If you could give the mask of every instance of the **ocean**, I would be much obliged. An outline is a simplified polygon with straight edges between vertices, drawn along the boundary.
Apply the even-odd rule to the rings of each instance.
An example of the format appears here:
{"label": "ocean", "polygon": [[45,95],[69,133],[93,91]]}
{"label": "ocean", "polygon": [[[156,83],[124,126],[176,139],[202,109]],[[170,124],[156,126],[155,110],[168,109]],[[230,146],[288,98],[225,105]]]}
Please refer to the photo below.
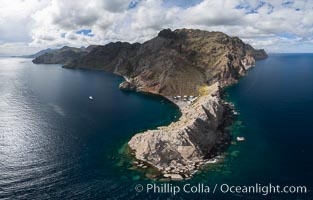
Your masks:
{"label": "ocean", "polygon": [[[313,185],[313,162],[311,154],[313,150],[313,125],[312,120],[313,106],[313,54],[271,54],[268,59],[260,61],[236,84],[225,89],[226,93],[225,99],[235,104],[236,110],[239,114],[235,119],[234,124],[229,128],[233,136],[233,142],[218,163],[209,165],[199,172],[190,180],[179,182],[156,182],[146,179],[143,172],[130,169],[128,157],[123,154],[124,146],[135,133],[171,123],[179,118],[180,113],[177,107],[161,97],[118,90],[118,86],[124,79],[106,72],[64,69],[59,65],[33,65],[30,59],[20,58],[0,58],[0,199],[157,199],[188,199],[192,198],[213,199],[313,199],[312,191]],[[265,189],[256,194],[220,191],[226,188],[225,184],[232,186],[266,186],[270,184],[283,186],[305,186],[307,190],[306,194],[294,192],[289,194],[273,193],[266,194]],[[181,189],[179,193],[146,191],[147,184],[154,184],[161,187],[167,184]],[[181,191],[186,184],[196,187],[200,184],[211,187],[210,193]],[[236,136],[245,136],[246,142],[236,142]],[[138,184],[143,185],[143,191],[137,193]],[[213,195],[212,190],[216,185],[217,189]],[[93,100],[88,99],[91,95]]]}

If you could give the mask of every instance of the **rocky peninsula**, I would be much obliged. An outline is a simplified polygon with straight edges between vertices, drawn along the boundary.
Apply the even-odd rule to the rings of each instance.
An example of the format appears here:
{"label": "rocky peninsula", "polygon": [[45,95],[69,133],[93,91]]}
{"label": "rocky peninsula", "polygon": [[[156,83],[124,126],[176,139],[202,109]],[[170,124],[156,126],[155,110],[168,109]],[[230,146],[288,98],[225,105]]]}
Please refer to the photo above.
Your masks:
{"label": "rocky peninsula", "polygon": [[221,99],[220,91],[223,87],[237,82],[240,77],[244,76],[247,70],[254,65],[256,60],[268,58],[264,50],[256,50],[251,46],[243,42],[237,37],[231,37],[221,32],[212,32],[190,29],[178,29],[174,31],[165,28],[156,37],[142,44],[137,43],[117,42],[104,45],[94,45],[87,48],[77,48],[65,47],[61,49],[46,53],[34,59],[33,63],[58,63],[67,68],[79,68],[108,71],[124,77],[125,81],[119,85],[121,89],[131,90],[156,94],[164,96],[179,106],[182,114],[181,118],[167,126],[159,127],[154,130],[148,130],[133,136],[128,144],[134,155],[141,162],[157,168],[163,176],[175,180],[190,178],[203,164],[213,162],[212,158],[227,145],[229,136],[224,130],[229,110],[229,105]]}
{"label": "rocky peninsula", "polygon": [[[149,130],[135,135],[128,143],[131,149],[133,149],[137,159],[142,160],[155,167],[164,174],[165,177],[169,177],[176,180],[191,177],[201,165],[215,161],[211,159],[218,154],[217,149],[225,147],[229,142],[229,136],[223,131],[225,117],[228,113],[229,109],[223,102],[220,97],[219,84],[216,83],[203,89],[202,94],[195,102],[189,105],[183,105],[181,108],[182,115],[178,121],[166,126],[159,127],[154,130]],[[213,149],[215,147],[215,153]]]}

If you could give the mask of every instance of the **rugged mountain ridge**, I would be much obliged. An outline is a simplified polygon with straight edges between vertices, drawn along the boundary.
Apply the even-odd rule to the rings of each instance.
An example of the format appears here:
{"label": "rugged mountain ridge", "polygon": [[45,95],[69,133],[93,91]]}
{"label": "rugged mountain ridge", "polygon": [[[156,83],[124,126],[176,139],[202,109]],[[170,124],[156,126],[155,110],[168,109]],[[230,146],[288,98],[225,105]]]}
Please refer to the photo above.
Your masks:
{"label": "rugged mountain ridge", "polygon": [[136,43],[132,44],[125,42],[120,42],[110,43],[106,45],[93,46],[90,51],[63,51],[45,54],[36,58],[33,63],[56,63],[63,64],[67,68],[82,68],[108,71],[126,77],[127,81],[121,84],[121,88],[153,93],[160,94],[166,96],[186,94],[193,95],[197,94],[196,87],[201,85],[213,83],[219,81],[222,86],[236,82],[238,78],[244,75],[248,66],[254,65],[256,60],[268,57],[264,50],[256,50],[249,45],[245,44],[237,37],[232,37],[220,32],[212,32],[189,29],[178,29],[172,32],[169,28],[159,32],[158,36],[142,44]]}
{"label": "rugged mountain ridge", "polygon": [[[180,106],[182,115],[178,121],[164,127],[159,127],[154,130],[148,130],[134,135],[128,143],[131,151],[137,160],[133,164],[137,167],[145,169],[149,166],[155,167],[161,174],[160,178],[169,178],[173,180],[179,180],[190,177],[205,164],[215,162],[212,158],[219,155],[229,142],[229,135],[225,129],[231,109],[229,105],[220,98],[220,88],[237,82],[240,77],[244,76],[247,70],[254,65],[256,60],[268,58],[264,50],[256,50],[251,46],[243,42],[237,37],[231,37],[223,33],[188,29],[180,29],[173,31],[166,29],[159,32],[158,36],[142,44],[137,43],[117,42],[105,45],[91,46],[85,49],[63,49],[37,57],[33,63],[62,63],[65,68],[79,68],[108,71],[123,76],[126,80],[120,84],[120,88],[158,94],[164,96]],[[193,100],[187,99],[191,94]],[[172,98],[179,94],[180,98]]]}
{"label": "rugged mountain ridge", "polygon": [[42,52],[44,53],[39,52],[36,54],[40,53],[40,55],[35,57],[35,59],[33,59],[33,63],[38,64],[65,64],[69,63],[86,55],[96,46],[91,46],[87,48],[81,47],[83,48],[78,48],[65,46],[60,49],[57,49],[51,50],[47,52]]}
{"label": "rugged mountain ridge", "polygon": [[54,49],[48,48],[43,50],[42,50],[36,53],[31,55],[26,55],[20,56],[18,57],[29,58],[34,58],[34,59],[40,56],[50,52],[56,51],[58,49]]}

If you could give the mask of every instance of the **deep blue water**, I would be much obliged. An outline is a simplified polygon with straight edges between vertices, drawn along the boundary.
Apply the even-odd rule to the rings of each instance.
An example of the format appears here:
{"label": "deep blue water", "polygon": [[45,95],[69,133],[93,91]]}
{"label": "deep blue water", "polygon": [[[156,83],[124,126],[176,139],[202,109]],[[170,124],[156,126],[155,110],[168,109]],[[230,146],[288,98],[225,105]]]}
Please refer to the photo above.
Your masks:
{"label": "deep blue water", "polygon": [[[190,194],[180,193],[174,196],[169,194],[158,195],[134,192],[135,184],[146,184],[152,182],[144,178],[141,172],[130,170],[121,161],[119,152],[123,145],[138,131],[169,123],[179,115],[177,108],[159,97],[119,91],[118,85],[123,79],[103,72],[62,69],[59,65],[34,65],[27,59],[0,58],[0,198],[19,199],[154,199],[158,196],[162,199],[187,199],[199,197],[203,199],[312,199],[313,179],[313,144],[313,54],[273,54],[267,59],[258,62],[239,83],[227,89],[227,100],[234,103],[239,115],[230,129],[234,137],[243,135],[247,139],[244,143],[234,142],[226,152],[222,161],[207,167],[190,180],[171,184],[181,186],[187,183],[194,185],[201,183],[211,186],[225,183],[232,185],[278,184],[282,186],[289,185],[305,185],[308,190],[308,194],[270,194],[266,196],[259,194],[223,194],[219,191],[215,194]],[[91,95],[95,97],[92,102],[87,97]]]}
{"label": "deep blue water", "polygon": [[[0,198],[25,199],[67,199],[76,197],[80,199],[112,197],[125,197],[132,188],[133,180],[132,170],[119,166],[119,150],[135,133],[145,129],[168,123],[180,115],[176,107],[160,98],[134,93],[119,91],[118,86],[123,79],[105,72],[62,69],[59,65],[33,65],[30,59],[10,58],[0,58]],[[95,100],[88,100],[91,94]]]}

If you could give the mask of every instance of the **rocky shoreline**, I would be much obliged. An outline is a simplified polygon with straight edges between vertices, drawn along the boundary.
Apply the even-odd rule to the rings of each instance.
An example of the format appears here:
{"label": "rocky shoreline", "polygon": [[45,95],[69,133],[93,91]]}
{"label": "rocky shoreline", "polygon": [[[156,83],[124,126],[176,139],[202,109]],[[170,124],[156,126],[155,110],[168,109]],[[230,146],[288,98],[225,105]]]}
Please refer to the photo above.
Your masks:
{"label": "rocky shoreline", "polygon": [[[182,115],[178,121],[166,126],[159,127],[155,130],[149,130],[139,133],[132,137],[128,144],[133,154],[137,160],[132,163],[137,169],[145,169],[152,166],[159,172],[158,179],[182,180],[191,178],[203,165],[217,162],[220,156],[229,145],[231,140],[230,133],[224,129],[231,124],[232,114],[232,106],[221,99],[220,85],[217,83],[207,87],[205,94],[201,95],[193,104],[180,107]],[[178,103],[172,100],[176,105]]]}
{"label": "rocky shoreline", "polygon": [[244,76],[249,68],[254,65],[256,60],[266,59],[267,55],[264,49],[255,49],[250,45],[245,43],[237,37],[231,37],[221,32],[207,31],[195,29],[183,29],[174,30],[166,29],[160,31],[157,36],[143,43],[114,42],[103,45],[91,45],[86,48],[79,48],[65,47],[34,58],[33,63],[62,64],[66,68],[75,68],[107,71],[124,77],[125,81],[119,85],[121,89],[130,90],[146,93],[160,95],[172,101],[180,108],[182,115],[179,120],[168,125],[134,135],[128,143],[137,160],[138,168],[155,167],[166,179],[179,180],[189,178],[206,163],[217,162],[212,158],[224,151],[229,143],[229,135],[225,130],[229,116],[230,105],[222,100],[220,88],[236,83],[240,77]]}

